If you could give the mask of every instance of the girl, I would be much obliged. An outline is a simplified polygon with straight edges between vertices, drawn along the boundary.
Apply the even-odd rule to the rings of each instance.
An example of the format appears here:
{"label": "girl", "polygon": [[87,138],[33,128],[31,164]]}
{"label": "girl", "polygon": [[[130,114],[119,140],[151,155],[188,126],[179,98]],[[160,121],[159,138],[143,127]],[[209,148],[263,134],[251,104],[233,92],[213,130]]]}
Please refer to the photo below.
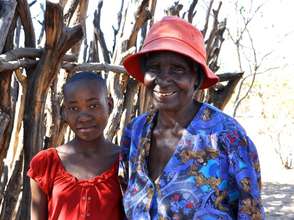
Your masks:
{"label": "girl", "polygon": [[88,72],[80,72],[73,76],[63,87],[64,102],[63,115],[66,122],[75,134],[75,138],[66,144],[53,148],[41,151],[32,159],[28,175],[31,179],[31,220],[63,220],[67,219],[74,220],[88,219],[111,220],[119,220],[123,218],[123,214],[121,202],[121,193],[117,175],[119,147],[106,140],[103,135],[103,131],[106,125],[111,107],[111,101],[107,96],[106,83],[101,77],[94,73]]}

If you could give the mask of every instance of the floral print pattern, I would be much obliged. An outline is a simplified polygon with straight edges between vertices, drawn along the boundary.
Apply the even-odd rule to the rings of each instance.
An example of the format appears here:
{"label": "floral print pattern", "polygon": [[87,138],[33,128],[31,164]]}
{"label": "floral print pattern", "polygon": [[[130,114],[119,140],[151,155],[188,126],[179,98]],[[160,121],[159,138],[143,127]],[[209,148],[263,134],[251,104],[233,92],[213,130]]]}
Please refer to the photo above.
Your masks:
{"label": "floral print pattern", "polygon": [[141,220],[159,220],[163,219],[168,220],[188,219],[197,220],[214,220],[218,219],[229,220],[237,219],[242,220],[264,220],[264,214],[260,194],[261,185],[259,164],[257,152],[253,142],[249,139],[244,130],[234,119],[209,104],[203,103],[200,109],[184,132],[173,154],[163,170],[161,175],[153,182],[149,176],[147,164],[150,147],[151,134],[157,116],[156,112],[142,115],[134,119],[125,130],[122,140],[122,151],[119,175],[127,182],[123,201],[126,214],[128,219]]}

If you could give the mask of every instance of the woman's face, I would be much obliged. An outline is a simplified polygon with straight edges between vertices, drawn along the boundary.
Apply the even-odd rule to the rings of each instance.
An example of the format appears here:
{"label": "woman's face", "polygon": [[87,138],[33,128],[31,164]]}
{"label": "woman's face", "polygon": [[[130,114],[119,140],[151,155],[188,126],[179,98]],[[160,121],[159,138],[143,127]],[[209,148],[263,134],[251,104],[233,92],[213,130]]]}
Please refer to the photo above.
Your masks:
{"label": "woman's face", "polygon": [[187,105],[191,103],[194,91],[194,86],[197,82],[198,78],[193,67],[192,63],[189,59],[182,55],[174,52],[162,51],[164,52],[157,52],[150,54],[146,57],[144,69],[145,74],[144,77],[144,83],[151,95],[155,108],[162,110],[175,111],[179,111]]}

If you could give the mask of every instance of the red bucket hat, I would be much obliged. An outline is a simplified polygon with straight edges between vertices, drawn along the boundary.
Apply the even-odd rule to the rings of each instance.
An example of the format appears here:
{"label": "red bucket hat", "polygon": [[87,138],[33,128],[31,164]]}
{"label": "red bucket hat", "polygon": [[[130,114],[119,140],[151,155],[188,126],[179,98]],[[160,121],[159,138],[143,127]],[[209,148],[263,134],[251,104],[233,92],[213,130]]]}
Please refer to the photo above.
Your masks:
{"label": "red bucket hat", "polygon": [[204,76],[204,79],[200,89],[208,88],[218,82],[218,78],[209,68],[206,63],[206,52],[204,44],[204,40],[201,32],[191,24],[180,18],[175,16],[165,16],[162,20],[158,22],[153,24],[149,32],[146,37],[142,48],[139,52],[129,56],[123,61],[123,64],[128,73],[139,81],[144,83],[144,74],[141,67],[141,57],[148,53],[158,51],[170,51],[178,53],[188,57],[199,64],[202,68]]}

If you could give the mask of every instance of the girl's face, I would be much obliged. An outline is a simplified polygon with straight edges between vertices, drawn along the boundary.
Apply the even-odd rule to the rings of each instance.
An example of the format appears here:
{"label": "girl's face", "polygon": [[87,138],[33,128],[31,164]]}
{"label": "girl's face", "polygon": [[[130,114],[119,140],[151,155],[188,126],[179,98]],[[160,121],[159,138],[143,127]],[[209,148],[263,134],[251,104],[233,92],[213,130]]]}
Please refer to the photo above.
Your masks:
{"label": "girl's face", "polygon": [[110,103],[108,101],[106,92],[97,81],[93,80],[85,80],[87,79],[73,82],[66,86],[64,93],[64,113],[65,119],[69,126],[73,131],[75,133],[76,137],[86,141],[92,141],[103,137],[103,132],[106,126],[109,114]]}
{"label": "girl's face", "polygon": [[151,94],[155,108],[162,110],[174,111],[178,111],[182,109],[187,105],[191,103],[194,91],[194,87],[198,79],[196,74],[191,61],[184,56],[173,52],[164,51],[162,52],[156,52],[151,54],[146,58],[144,71],[145,71],[144,79],[144,83],[147,88]]}

